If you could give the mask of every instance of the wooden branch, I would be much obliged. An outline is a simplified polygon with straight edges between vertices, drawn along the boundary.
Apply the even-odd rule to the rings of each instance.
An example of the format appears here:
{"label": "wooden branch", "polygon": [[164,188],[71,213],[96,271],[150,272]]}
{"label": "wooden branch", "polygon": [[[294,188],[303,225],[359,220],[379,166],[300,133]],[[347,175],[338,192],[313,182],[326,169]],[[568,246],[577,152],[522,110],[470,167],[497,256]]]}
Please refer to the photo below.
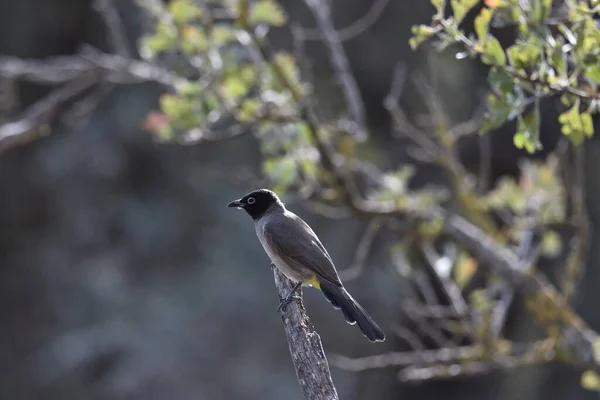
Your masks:
{"label": "wooden branch", "polygon": [[447,215],[443,230],[460,243],[477,259],[514,285],[531,299],[543,306],[547,315],[545,319],[552,318],[544,322],[560,328],[559,347],[561,351],[568,355],[578,364],[600,372],[600,365],[595,354],[595,349],[600,338],[568,305],[566,300],[546,278],[533,270],[511,250],[498,244],[481,230],[459,216],[455,215]]}
{"label": "wooden branch", "polygon": [[167,70],[145,62],[113,54],[109,54],[90,49],[84,53],[70,56],[56,56],[43,59],[22,59],[17,57],[0,55],[0,76],[11,79],[20,79],[45,85],[52,85],[69,82],[85,74],[98,74],[102,77],[103,81],[118,84],[132,84],[148,82],[155,82],[173,90],[178,83],[185,82],[185,79],[179,77]]}
{"label": "wooden branch", "polygon": [[354,139],[366,140],[366,122],[365,107],[357,83],[351,70],[351,66],[331,19],[331,13],[327,2],[316,0],[305,0],[305,2],[313,14],[320,30],[322,31],[325,44],[329,50],[332,66],[341,87],[344,98],[351,120],[359,126],[360,135]]}
{"label": "wooden branch", "polygon": [[[291,302],[281,310],[281,315],[288,342],[291,355],[296,371],[297,377],[304,397],[309,400],[338,400],[337,392],[332,380],[327,359],[324,353],[319,335],[315,331],[310,322],[300,299]],[[273,268],[275,282],[279,295],[279,300],[282,301],[293,288],[293,283],[282,274],[277,268]],[[301,289],[297,292],[301,293]]]}
{"label": "wooden branch", "polygon": [[98,76],[90,76],[88,75],[71,81],[54,90],[24,111],[16,120],[0,125],[0,153],[14,147],[28,143],[36,139],[49,133],[50,126],[60,112],[79,99],[95,85],[98,81]]}
{"label": "wooden branch", "polygon": [[[539,361],[543,360],[547,362],[552,360],[555,355],[552,351],[546,351],[547,346],[547,340],[528,343],[513,343],[509,351],[491,349],[481,344],[433,349],[398,352],[390,352],[378,355],[354,358],[336,354],[331,356],[331,363],[341,369],[348,371],[363,371],[391,367],[406,367],[427,368],[460,364],[465,364],[482,360],[501,366],[509,364],[509,367],[525,364],[531,360],[531,355],[535,355],[535,359]],[[490,351],[493,351],[493,356],[486,360],[486,356],[490,356]],[[430,377],[435,377],[436,373],[431,373]]]}

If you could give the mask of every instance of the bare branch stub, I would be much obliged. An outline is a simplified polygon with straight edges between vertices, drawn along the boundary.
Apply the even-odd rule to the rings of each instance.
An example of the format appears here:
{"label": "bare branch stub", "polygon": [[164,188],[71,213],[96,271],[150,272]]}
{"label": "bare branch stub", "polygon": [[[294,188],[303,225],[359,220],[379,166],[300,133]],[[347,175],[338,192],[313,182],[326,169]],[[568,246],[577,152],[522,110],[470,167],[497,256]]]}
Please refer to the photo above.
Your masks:
{"label": "bare branch stub", "polygon": [[[309,400],[338,400],[338,395],[332,380],[327,359],[324,353],[320,338],[312,326],[305,311],[301,300],[294,300],[281,310],[281,316],[284,326],[292,359],[303,395]],[[273,268],[275,283],[279,293],[279,298],[281,302],[293,288],[293,283],[282,274],[277,268]]]}

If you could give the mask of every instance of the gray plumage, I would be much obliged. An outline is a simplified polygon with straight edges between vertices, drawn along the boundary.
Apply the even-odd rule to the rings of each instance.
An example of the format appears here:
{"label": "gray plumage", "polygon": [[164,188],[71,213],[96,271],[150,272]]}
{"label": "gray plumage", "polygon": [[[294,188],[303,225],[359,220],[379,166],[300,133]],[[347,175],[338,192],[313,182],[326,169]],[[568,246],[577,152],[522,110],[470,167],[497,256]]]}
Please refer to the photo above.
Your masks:
{"label": "gray plumage", "polygon": [[338,275],[334,264],[329,254],[313,230],[298,216],[286,209],[284,205],[273,192],[263,189],[249,193],[241,199],[230,203],[229,207],[243,208],[253,219],[257,236],[265,251],[275,266],[291,280],[320,289],[333,306],[342,311],[347,322],[351,324],[357,324],[365,336],[371,341],[381,341],[385,340],[385,334],[363,307],[359,305],[345,289]]}
{"label": "gray plumage", "polygon": [[343,286],[330,256],[312,229],[301,218],[279,205],[271,208],[262,218],[255,222],[256,233],[263,247],[275,265],[291,279],[297,282],[306,280],[315,275],[337,286]]}

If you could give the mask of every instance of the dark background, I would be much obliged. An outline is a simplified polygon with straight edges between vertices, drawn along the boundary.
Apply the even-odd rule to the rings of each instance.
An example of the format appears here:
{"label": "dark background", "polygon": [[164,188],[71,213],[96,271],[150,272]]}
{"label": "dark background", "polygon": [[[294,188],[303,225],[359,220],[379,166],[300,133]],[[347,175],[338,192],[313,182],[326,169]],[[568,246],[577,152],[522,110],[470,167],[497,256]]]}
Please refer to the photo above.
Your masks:
{"label": "dark background", "polygon": [[[143,129],[144,116],[156,107],[161,88],[150,84],[113,87],[101,100],[93,114],[79,126],[58,123],[49,137],[0,155],[0,399],[301,399],[281,322],[268,260],[255,237],[251,222],[245,215],[225,208],[226,203],[252,189],[240,173],[260,174],[260,153],[251,135],[224,142],[183,146],[156,144]],[[410,74],[419,71],[436,76],[440,97],[456,120],[467,120],[480,101],[486,72],[482,66],[443,55],[428,58],[409,49],[410,25],[427,22],[433,11],[427,1],[391,0],[375,23],[363,33],[344,43],[366,105],[371,132],[376,141],[388,146],[387,163],[394,165],[406,162],[403,143],[390,139],[391,123],[381,105],[397,61],[405,61]],[[395,368],[354,374],[331,368],[341,399],[592,399],[596,396],[579,388],[579,372],[556,365],[496,373],[490,376],[416,385],[399,384]],[[88,0],[1,0],[0,5],[0,54],[34,58],[76,53],[85,42],[109,52],[104,25]],[[403,322],[396,305],[403,299],[403,278],[390,266],[383,251],[376,251],[364,276],[347,284],[349,289],[372,313],[389,335],[385,344],[370,344],[314,291],[304,290],[307,309],[328,353],[362,356],[402,349],[392,330]],[[350,263],[364,220],[331,221],[311,214],[302,204],[290,198],[287,205],[312,224],[341,270]],[[596,236],[592,238],[589,266],[577,298],[577,308],[594,329],[599,327]],[[519,153],[512,145],[512,125],[493,134],[492,174],[516,173]],[[591,224],[598,220],[600,197],[597,175],[600,147],[596,139],[586,143],[587,193]],[[331,78],[326,50],[315,41],[306,48],[313,61],[316,91],[323,105],[337,101],[328,89]],[[366,13],[373,4],[365,0],[332,0],[335,26],[345,27]],[[134,52],[146,20],[132,1],[120,0],[117,4]],[[558,137],[555,103],[544,104],[543,141],[549,151]],[[313,27],[312,17],[301,1],[289,0],[284,3],[292,20]],[[28,106],[47,90],[24,82],[20,88],[19,106]],[[530,334],[529,316],[514,309],[510,329],[525,338]],[[411,113],[424,110],[414,88],[408,85],[401,102]],[[478,161],[476,139],[462,143],[465,164],[474,167]],[[271,34],[277,46],[290,47],[289,35],[275,31]],[[435,179],[434,170],[419,179]]]}

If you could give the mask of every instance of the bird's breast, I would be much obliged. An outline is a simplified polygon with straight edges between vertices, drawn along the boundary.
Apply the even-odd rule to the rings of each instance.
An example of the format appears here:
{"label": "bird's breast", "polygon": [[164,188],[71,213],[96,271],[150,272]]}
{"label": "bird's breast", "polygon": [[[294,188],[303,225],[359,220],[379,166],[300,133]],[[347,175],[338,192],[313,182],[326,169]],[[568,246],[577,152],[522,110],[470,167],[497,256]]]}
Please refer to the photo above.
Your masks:
{"label": "bird's breast", "polygon": [[287,277],[293,281],[298,282],[305,280],[302,274],[298,271],[291,267],[272,247],[268,241],[264,232],[265,224],[258,221],[255,226],[257,236],[263,248],[274,265]]}

